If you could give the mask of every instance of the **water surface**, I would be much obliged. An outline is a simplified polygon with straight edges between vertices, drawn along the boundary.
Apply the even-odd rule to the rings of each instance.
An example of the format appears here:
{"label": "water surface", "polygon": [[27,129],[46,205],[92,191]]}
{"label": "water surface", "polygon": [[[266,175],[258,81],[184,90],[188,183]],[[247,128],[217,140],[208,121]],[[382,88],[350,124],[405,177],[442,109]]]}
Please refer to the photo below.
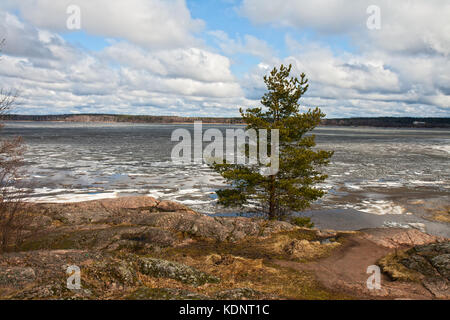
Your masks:
{"label": "water surface", "polygon": [[[31,201],[48,202],[68,202],[138,194],[179,201],[203,213],[222,213],[230,211],[216,205],[215,190],[225,186],[223,179],[205,165],[180,165],[172,162],[170,156],[172,148],[176,143],[169,140],[174,129],[181,128],[192,130],[192,125],[77,123],[53,122],[8,122],[2,132],[2,136],[22,135],[28,147],[26,155],[28,177],[33,182]],[[335,151],[331,164],[326,170],[330,178],[320,187],[328,191],[328,195],[313,205],[313,209],[327,210],[350,209],[374,215],[395,215],[424,217],[428,212],[424,200],[432,199],[433,207],[444,206],[449,203],[448,198],[450,187],[450,130],[438,129],[396,129],[349,127],[319,127],[314,131],[319,148]],[[204,129],[213,128],[225,129],[243,127],[227,125],[203,125]]]}

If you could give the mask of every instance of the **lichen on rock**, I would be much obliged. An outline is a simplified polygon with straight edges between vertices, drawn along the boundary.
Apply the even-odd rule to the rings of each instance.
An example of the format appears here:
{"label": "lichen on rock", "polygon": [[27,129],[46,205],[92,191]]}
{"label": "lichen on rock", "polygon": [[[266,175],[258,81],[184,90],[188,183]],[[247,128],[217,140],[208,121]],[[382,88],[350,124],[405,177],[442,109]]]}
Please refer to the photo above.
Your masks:
{"label": "lichen on rock", "polygon": [[201,271],[189,266],[175,262],[153,258],[138,258],[139,271],[146,275],[154,277],[161,277],[173,279],[183,283],[195,286],[200,286],[206,283],[216,283],[221,282],[219,278]]}

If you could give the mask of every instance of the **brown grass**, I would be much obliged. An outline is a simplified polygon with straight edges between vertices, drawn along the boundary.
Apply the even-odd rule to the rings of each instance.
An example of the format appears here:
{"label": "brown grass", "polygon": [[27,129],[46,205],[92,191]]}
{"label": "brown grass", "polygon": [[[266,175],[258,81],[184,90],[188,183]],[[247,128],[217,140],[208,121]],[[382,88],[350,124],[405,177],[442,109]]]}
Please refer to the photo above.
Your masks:
{"label": "brown grass", "polygon": [[[217,284],[207,284],[198,288],[186,287],[174,282],[175,288],[180,288],[207,295],[219,291],[237,288],[249,288],[286,299],[343,299],[348,297],[334,294],[319,285],[312,273],[302,272],[271,263],[274,259],[295,260],[302,260],[315,259],[327,254],[339,244],[332,244],[322,245],[316,241],[312,246],[314,253],[308,252],[307,256],[292,256],[283,248],[292,241],[315,239],[315,234],[312,230],[301,230],[283,232],[264,239],[258,238],[251,238],[235,243],[207,241],[196,241],[185,246],[177,248],[169,248],[158,254],[158,258],[180,262],[221,278],[221,282]],[[165,279],[162,284],[160,279],[153,279],[147,284],[156,287],[166,287],[170,284]]]}
{"label": "brown grass", "polygon": [[405,267],[400,261],[408,256],[404,250],[399,252],[394,252],[389,254],[382,258],[378,261],[378,265],[381,267],[382,271],[389,275],[390,279],[401,281],[412,281],[417,282],[420,278],[419,274]]}

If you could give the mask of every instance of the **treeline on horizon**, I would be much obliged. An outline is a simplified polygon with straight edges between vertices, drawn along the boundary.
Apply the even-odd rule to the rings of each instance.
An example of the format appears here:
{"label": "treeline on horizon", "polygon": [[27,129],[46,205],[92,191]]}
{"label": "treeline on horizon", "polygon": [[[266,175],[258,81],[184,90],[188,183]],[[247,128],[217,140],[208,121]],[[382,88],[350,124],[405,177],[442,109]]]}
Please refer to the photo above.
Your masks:
{"label": "treeline on horizon", "polygon": [[[195,121],[201,121],[205,123],[234,124],[244,124],[240,117],[191,117],[169,116],[133,115],[95,114],[71,114],[49,115],[21,115],[9,114],[2,117],[3,121],[56,121],[79,122],[121,122],[144,123],[192,123]],[[357,117],[353,118],[322,119],[321,125],[330,126],[361,126],[384,127],[413,127],[436,128],[450,128],[450,118],[426,118],[404,117]]]}

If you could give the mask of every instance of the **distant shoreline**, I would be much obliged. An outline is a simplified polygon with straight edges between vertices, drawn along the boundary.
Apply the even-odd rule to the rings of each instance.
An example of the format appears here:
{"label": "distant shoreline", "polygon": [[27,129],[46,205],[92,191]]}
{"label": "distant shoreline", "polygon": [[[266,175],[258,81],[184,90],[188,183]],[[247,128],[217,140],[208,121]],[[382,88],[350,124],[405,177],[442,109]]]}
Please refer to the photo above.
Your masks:
{"label": "distant shoreline", "polygon": [[[231,124],[240,125],[245,124],[240,117],[191,117],[169,116],[126,115],[102,114],[73,114],[51,115],[12,115],[4,115],[1,120],[6,121],[22,121],[39,122],[43,121],[52,122],[76,122],[125,123],[146,123],[169,124],[190,124],[196,121],[201,121],[205,124]],[[321,122],[321,126],[353,126],[401,128],[450,128],[450,117],[446,118],[425,118],[403,117],[360,117],[356,118],[347,118],[325,119]]]}

